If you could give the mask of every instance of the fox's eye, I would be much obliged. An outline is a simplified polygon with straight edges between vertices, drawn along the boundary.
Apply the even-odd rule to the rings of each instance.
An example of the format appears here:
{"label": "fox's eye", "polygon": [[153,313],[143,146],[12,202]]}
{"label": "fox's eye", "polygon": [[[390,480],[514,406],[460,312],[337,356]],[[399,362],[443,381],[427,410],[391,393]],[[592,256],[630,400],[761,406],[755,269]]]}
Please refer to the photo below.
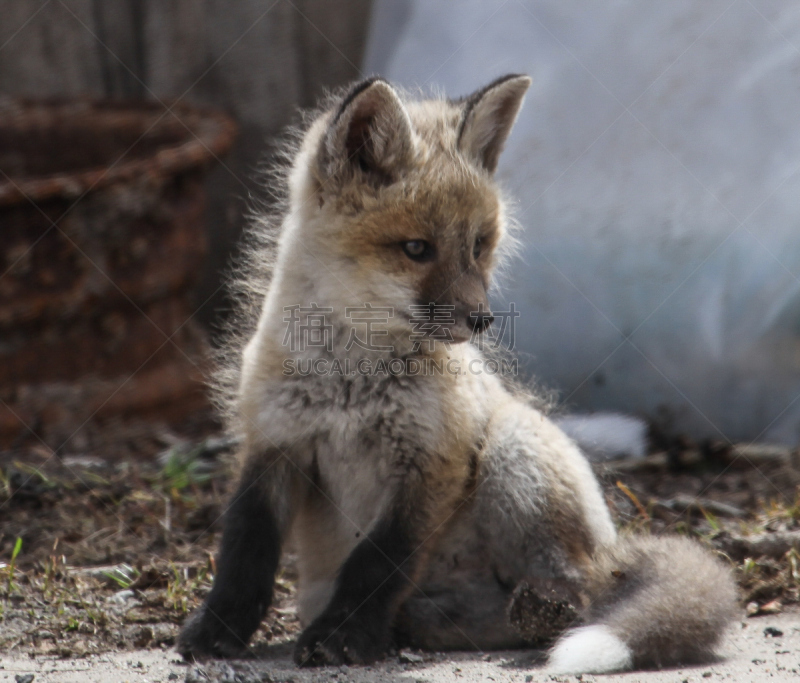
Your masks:
{"label": "fox's eye", "polygon": [[483,242],[483,238],[479,237],[474,241],[473,252],[473,257],[476,261],[479,258],[482,252]]}
{"label": "fox's eye", "polygon": [[415,261],[425,261],[432,260],[434,253],[433,247],[429,242],[422,240],[413,240],[403,243],[403,249],[406,256]]}

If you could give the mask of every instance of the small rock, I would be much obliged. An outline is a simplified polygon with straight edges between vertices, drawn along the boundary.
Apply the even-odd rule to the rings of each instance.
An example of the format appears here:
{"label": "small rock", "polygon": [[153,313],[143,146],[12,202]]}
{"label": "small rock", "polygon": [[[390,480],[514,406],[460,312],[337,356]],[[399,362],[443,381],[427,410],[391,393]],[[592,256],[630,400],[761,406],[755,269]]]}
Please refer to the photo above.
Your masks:
{"label": "small rock", "polygon": [[709,678],[712,676],[712,672],[710,671],[706,671],[702,673],[702,677],[705,678]]}
{"label": "small rock", "polygon": [[209,680],[209,677],[203,668],[199,667],[195,667],[188,671],[185,677],[185,683],[204,683]]}
{"label": "small rock", "polygon": [[533,680],[533,676],[531,675],[526,675],[525,679],[525,683],[531,683]]}
{"label": "small rock", "polygon": [[226,663],[217,663],[218,671],[218,679],[220,683],[237,683],[237,674],[234,668],[230,665]]}
{"label": "small rock", "polygon": [[774,614],[782,612],[782,605],[781,601],[776,599],[761,606],[759,612],[762,614]]}
{"label": "small rock", "polygon": [[783,636],[783,631],[775,627],[769,626],[764,629],[764,633],[765,637],[779,637]]}
{"label": "small rock", "polygon": [[401,651],[398,658],[401,663],[414,664],[418,664],[424,662],[423,657],[419,655],[412,652],[406,651]]}
{"label": "small rock", "polygon": [[122,590],[115,593],[107,598],[107,602],[114,604],[120,605],[124,605],[127,601],[133,599],[135,595],[133,590]]}
{"label": "small rock", "polygon": [[90,456],[67,456],[61,459],[62,464],[68,468],[96,469],[106,467],[107,465],[106,461],[96,457]]}
{"label": "small rock", "polygon": [[754,602],[749,602],[746,606],[746,615],[749,617],[756,616],[760,610],[760,606],[757,602],[753,601]]}
{"label": "small rock", "polygon": [[177,680],[179,676],[178,675],[177,673],[171,672],[168,676],[168,680]]}
{"label": "small rock", "polygon": [[15,679],[16,683],[31,683],[34,681],[35,675],[31,673],[26,674],[19,674],[15,675]]}

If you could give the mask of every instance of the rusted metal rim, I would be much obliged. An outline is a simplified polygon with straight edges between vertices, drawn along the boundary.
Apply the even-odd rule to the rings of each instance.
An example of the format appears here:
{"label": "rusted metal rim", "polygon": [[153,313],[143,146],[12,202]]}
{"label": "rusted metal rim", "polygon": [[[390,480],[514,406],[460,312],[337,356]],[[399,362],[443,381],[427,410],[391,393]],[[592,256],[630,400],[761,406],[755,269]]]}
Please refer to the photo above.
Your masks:
{"label": "rusted metal rim", "polygon": [[[31,200],[37,202],[56,197],[69,199],[121,182],[147,178],[154,181],[209,164],[229,149],[234,139],[236,127],[233,121],[222,113],[179,103],[166,107],[158,103],[79,100],[36,100],[0,97],[0,207]],[[75,148],[70,170],[47,169],[47,147],[63,149],[65,144]]]}

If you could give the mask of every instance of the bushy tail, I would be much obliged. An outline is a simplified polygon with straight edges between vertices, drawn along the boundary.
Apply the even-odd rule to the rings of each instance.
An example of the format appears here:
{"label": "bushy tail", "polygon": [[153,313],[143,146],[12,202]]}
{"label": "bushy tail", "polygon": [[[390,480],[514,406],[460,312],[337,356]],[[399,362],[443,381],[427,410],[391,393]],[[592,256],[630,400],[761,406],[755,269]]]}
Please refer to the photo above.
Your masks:
{"label": "bushy tail", "polygon": [[730,569],[697,543],[682,537],[622,536],[613,547],[597,553],[586,591],[592,602],[586,613],[586,625],[566,632],[556,644],[550,654],[549,669],[559,673],[602,673],[637,668],[661,667],[709,660],[725,629],[737,614],[737,594]]}

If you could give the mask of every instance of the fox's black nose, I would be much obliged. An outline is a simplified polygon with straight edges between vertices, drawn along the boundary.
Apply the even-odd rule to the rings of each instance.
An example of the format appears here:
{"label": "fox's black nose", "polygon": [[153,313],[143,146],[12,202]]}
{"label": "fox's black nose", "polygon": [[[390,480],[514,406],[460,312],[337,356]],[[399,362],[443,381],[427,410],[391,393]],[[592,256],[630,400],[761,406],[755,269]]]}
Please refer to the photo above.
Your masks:
{"label": "fox's black nose", "polygon": [[493,323],[494,317],[490,311],[478,311],[470,313],[467,320],[469,327],[474,331],[480,333],[484,331]]}

